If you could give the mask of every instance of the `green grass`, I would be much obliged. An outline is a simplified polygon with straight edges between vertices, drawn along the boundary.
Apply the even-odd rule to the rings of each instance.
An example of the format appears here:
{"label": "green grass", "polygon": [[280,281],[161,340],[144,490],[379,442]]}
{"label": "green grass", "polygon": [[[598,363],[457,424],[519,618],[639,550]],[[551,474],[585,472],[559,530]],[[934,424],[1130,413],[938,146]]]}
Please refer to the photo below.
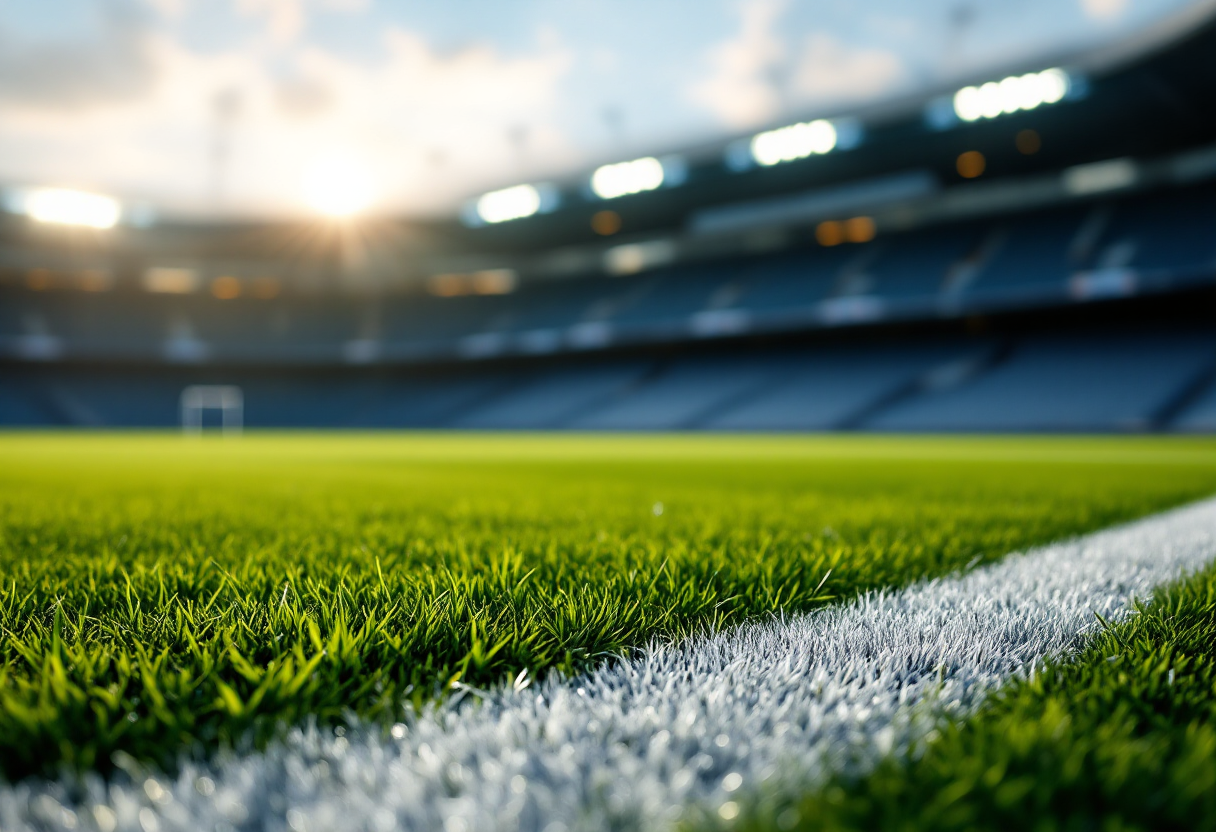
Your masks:
{"label": "green grass", "polygon": [[1024,547],[1110,524],[1216,491],[1216,442],[1184,439],[938,439],[380,435],[346,436],[271,435],[189,441],[173,435],[9,435],[0,437],[0,771],[10,779],[68,768],[109,770],[114,750],[169,767],[182,754],[207,754],[221,744],[264,740],[286,723],[339,720],[348,711],[383,720],[444,693],[454,679],[483,686],[528,672],[573,671],[641,645],[777,610],[803,610],[871,588],[947,572]]}
{"label": "green grass", "polygon": [[940,737],[909,759],[891,759],[863,780],[836,782],[795,806],[773,810],[745,825],[748,829],[863,830],[1113,830],[1216,830],[1216,568],[1159,593],[1153,603],[1125,623],[1106,628],[1081,657],[1004,688],[969,722],[941,725]]}

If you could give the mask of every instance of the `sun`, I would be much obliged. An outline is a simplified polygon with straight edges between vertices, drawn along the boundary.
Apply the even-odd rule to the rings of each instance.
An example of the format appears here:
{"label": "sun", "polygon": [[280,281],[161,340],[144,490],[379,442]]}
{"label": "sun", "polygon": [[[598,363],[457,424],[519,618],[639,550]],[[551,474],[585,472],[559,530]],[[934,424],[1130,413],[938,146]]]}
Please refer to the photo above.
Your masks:
{"label": "sun", "polygon": [[320,213],[336,218],[349,217],[367,208],[372,199],[372,184],[370,174],[364,165],[349,156],[330,156],[317,161],[310,168],[304,178],[304,194],[307,204]]}

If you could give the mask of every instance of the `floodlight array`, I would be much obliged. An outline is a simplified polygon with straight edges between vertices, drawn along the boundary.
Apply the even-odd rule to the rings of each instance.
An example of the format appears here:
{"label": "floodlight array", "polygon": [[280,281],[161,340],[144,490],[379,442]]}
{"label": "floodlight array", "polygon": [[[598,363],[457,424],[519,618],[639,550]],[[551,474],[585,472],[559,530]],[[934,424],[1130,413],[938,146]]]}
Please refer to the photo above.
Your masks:
{"label": "floodlight array", "polygon": [[665,174],[663,162],[654,157],[644,157],[630,161],[604,165],[595,170],[590,181],[590,186],[593,193],[601,199],[610,199],[657,189],[664,184]]}
{"label": "floodlight array", "polygon": [[1070,92],[1071,82],[1068,74],[1060,68],[1051,68],[1039,72],[1007,77],[1000,81],[992,81],[979,86],[968,86],[959,90],[953,97],[953,109],[958,118],[966,122],[974,122],[1020,111],[1027,111],[1063,100]]}
{"label": "floodlight array", "polygon": [[539,191],[534,185],[524,184],[486,193],[476,201],[476,215],[485,223],[494,224],[528,217],[538,213],[541,207],[541,196]]}
{"label": "floodlight array", "polygon": [[559,190],[550,183],[521,184],[489,192],[467,202],[462,210],[462,220],[469,228],[523,219],[555,210],[561,202]]}
{"label": "floodlight array", "polygon": [[39,188],[22,192],[13,202],[18,211],[39,222],[45,223],[88,227],[98,229],[108,229],[116,225],[121,215],[121,205],[117,200],[102,195],[62,188]]}
{"label": "floodlight array", "polygon": [[755,163],[765,167],[831,152],[838,144],[837,128],[828,120],[818,119],[813,121],[795,124],[756,134],[750,141],[750,153]]}

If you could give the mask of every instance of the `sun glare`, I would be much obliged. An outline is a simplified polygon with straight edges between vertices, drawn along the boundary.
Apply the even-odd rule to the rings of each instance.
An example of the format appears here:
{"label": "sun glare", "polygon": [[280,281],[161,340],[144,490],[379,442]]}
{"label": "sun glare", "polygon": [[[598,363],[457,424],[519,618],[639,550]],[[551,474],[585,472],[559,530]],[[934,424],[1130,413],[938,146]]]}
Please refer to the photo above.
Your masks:
{"label": "sun glare", "polygon": [[332,217],[349,217],[363,210],[370,204],[372,197],[372,185],[370,175],[363,165],[347,157],[331,157],[319,161],[312,166],[304,179],[304,193],[307,203],[315,210]]}

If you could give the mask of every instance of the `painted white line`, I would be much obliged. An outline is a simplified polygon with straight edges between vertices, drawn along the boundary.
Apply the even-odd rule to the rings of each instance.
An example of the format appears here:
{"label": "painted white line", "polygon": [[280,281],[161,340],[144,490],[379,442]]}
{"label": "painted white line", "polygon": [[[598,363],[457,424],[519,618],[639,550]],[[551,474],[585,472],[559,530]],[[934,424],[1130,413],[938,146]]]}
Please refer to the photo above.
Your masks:
{"label": "painted white line", "polygon": [[732,813],[732,798],[754,789],[795,794],[834,769],[864,770],[893,748],[904,747],[927,726],[917,714],[963,716],[995,685],[1048,655],[1067,654],[1095,625],[1094,612],[1117,620],[1128,615],[1128,601],[1216,558],[1216,499],[1008,559],[963,576],[928,582],[806,615],[760,622],[651,651],[636,661],[609,666],[577,681],[503,692],[439,709],[386,737],[374,730],[299,730],[264,752],[190,767],[174,780],[156,777],[108,787],[93,778],[71,795],[64,783],[24,783],[0,789],[0,829],[93,828],[159,832],[206,829],[329,830],[542,830],[668,828],[683,811]]}

